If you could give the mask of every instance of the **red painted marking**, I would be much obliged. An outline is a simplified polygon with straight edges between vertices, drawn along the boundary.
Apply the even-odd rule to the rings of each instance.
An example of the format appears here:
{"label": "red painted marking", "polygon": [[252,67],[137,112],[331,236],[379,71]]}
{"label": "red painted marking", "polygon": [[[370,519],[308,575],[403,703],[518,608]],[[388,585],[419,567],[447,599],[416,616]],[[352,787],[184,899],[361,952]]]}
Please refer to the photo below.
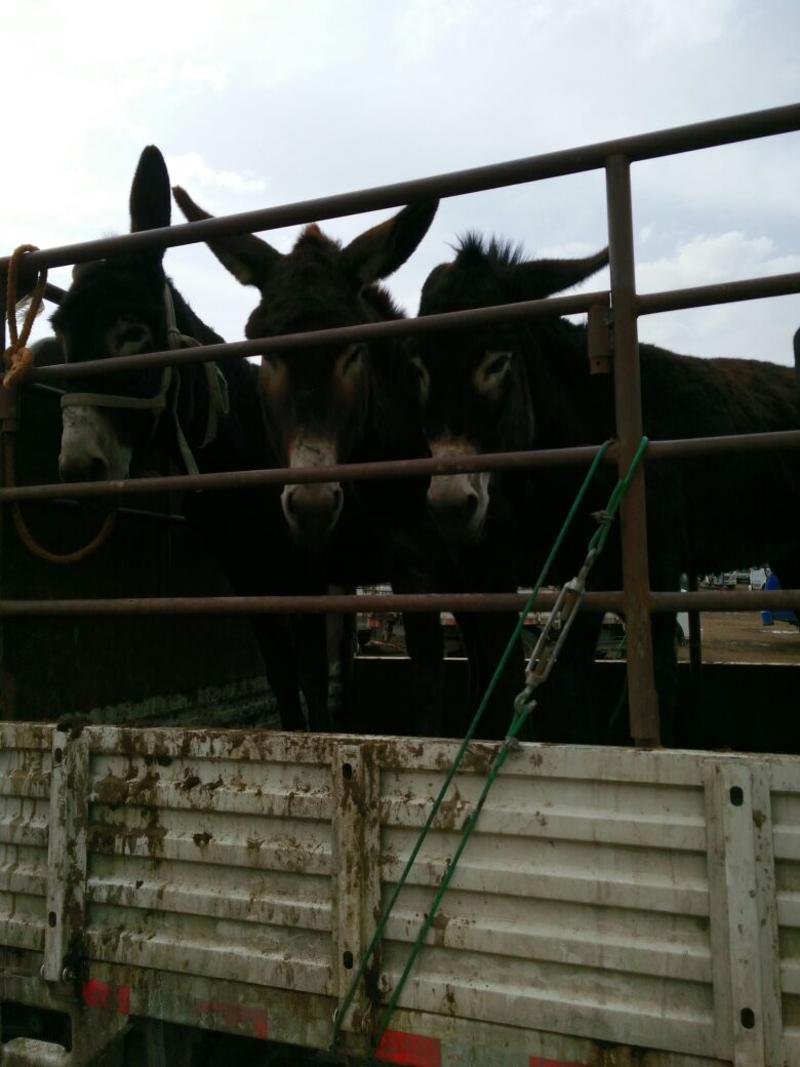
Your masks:
{"label": "red painted marking", "polygon": [[113,987],[109,983],[96,979],[88,979],[84,984],[82,990],[82,997],[85,1007],[107,1009],[113,1006],[118,1013],[126,1015],[130,1014],[130,986]]}
{"label": "red painted marking", "polygon": [[248,1025],[254,1036],[262,1040],[267,1040],[269,1031],[266,1012],[261,1009],[230,1002],[197,1002],[195,1007],[198,1014],[216,1016],[220,1017],[226,1026],[240,1028]]}
{"label": "red painted marking", "polygon": [[586,1065],[575,1061],[562,1061],[549,1058],[544,1058],[536,1056],[531,1056],[529,1062],[529,1067],[586,1067]]}
{"label": "red painted marking", "polygon": [[95,979],[89,979],[83,984],[82,995],[83,1002],[86,1007],[106,1008],[110,991],[108,983]]}
{"label": "red painted marking", "polygon": [[437,1039],[398,1031],[388,1030],[383,1034],[380,1042],[374,1054],[374,1058],[383,1062],[411,1067],[441,1067],[441,1041]]}

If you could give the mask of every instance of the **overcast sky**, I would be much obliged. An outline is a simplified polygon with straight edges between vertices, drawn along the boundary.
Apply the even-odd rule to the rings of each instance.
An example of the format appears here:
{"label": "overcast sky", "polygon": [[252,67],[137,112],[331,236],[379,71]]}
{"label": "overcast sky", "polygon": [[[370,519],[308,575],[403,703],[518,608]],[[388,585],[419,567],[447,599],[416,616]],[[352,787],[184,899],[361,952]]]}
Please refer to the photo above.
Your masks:
{"label": "overcast sky", "polygon": [[[87,0],[27,0],[3,10],[3,80],[15,113],[6,123],[5,160],[0,176],[0,236],[4,252],[25,241],[44,247],[127,231],[127,195],[139,153],[146,143],[156,143],[167,156],[172,177],[213,213],[240,211],[488,163],[800,100],[800,4],[795,0],[324,0],[138,0],[133,6]],[[800,269],[800,133],[634,165],[634,215],[640,292]],[[413,314],[427,271],[450,255],[449,242],[469,228],[514,238],[532,255],[584,254],[606,244],[604,182],[594,173],[444,201],[425,244],[389,284],[396,298]],[[790,363],[792,334],[800,323],[800,296],[643,318],[640,336],[692,354],[747,356]],[[202,245],[167,252],[167,269],[198,312],[230,340],[239,339],[256,294],[237,285]],[[325,223],[326,231],[346,241],[386,212]],[[282,251],[289,248],[296,231],[283,230],[269,237]],[[66,286],[69,271],[53,271],[51,279]]]}

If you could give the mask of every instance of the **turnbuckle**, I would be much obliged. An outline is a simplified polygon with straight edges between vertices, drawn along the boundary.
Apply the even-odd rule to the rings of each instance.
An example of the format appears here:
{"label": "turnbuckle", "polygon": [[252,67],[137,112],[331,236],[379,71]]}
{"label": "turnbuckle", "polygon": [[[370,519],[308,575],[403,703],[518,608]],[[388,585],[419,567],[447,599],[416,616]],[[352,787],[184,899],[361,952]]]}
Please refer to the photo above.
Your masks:
{"label": "turnbuckle", "polygon": [[[527,664],[525,674],[526,686],[514,700],[515,713],[530,713],[535,705],[534,693],[549,677],[586,593],[586,580],[597,555],[597,548],[591,547],[578,574],[562,586],[555,603],[539,636]],[[549,636],[558,622],[559,629],[557,638],[553,644],[549,644]]]}

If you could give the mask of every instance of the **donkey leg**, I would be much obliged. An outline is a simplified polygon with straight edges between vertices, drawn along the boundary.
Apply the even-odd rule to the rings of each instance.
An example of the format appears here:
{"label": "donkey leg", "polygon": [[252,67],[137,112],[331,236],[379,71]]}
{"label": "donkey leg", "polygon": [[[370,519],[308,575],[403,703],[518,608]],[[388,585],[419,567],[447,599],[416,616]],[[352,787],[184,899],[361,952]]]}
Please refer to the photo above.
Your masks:
{"label": "donkey leg", "polygon": [[550,676],[542,688],[538,707],[533,711],[533,728],[537,739],[575,744],[600,744],[602,737],[593,690],[594,659],[603,616],[596,612],[580,612],[572,625]]}
{"label": "donkey leg", "polygon": [[[334,729],[350,729],[353,719],[353,690],[355,615],[338,613],[326,616],[327,657],[328,663],[328,713]],[[354,593],[355,589],[331,584],[329,591],[332,594]]]}
{"label": "donkey leg", "polygon": [[405,613],[404,618],[406,645],[411,665],[411,682],[408,705],[409,711],[409,729],[416,736],[441,736],[443,731],[444,663],[443,635],[439,615],[430,613]]}
{"label": "donkey leg", "polygon": [[653,614],[651,621],[653,648],[655,685],[658,696],[661,742],[664,747],[673,747],[677,744],[676,729],[676,718],[678,699],[677,632],[677,619],[675,613]]}
{"label": "donkey leg", "polygon": [[305,722],[300,699],[300,691],[291,632],[286,620],[252,615],[250,620],[263,662],[267,679],[276,699],[281,728],[285,730],[305,730]]}
{"label": "donkey leg", "polygon": [[308,727],[311,731],[328,732],[332,730],[328,701],[329,668],[326,617],[322,615],[299,615],[292,618],[292,629],[300,682],[308,713]]}
{"label": "donkey leg", "polygon": [[[457,620],[464,635],[470,661],[471,685],[470,716],[474,715],[487,690],[500,663],[517,622],[516,615],[507,615],[458,613]],[[500,673],[484,712],[477,736],[495,739],[505,735],[514,713],[514,700],[523,688],[524,680],[521,642],[517,641]]]}

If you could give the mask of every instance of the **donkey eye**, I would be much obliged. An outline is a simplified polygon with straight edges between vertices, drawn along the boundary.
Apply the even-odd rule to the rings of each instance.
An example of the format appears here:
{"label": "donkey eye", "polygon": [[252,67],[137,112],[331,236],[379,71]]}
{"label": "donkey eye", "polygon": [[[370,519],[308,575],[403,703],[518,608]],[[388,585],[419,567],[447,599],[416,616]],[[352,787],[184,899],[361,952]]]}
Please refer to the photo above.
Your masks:
{"label": "donkey eye", "polygon": [[149,332],[146,327],[140,324],[134,324],[123,328],[118,336],[120,343],[125,344],[136,344],[144,342],[148,338]]}
{"label": "donkey eye", "polygon": [[353,370],[360,364],[364,349],[364,345],[354,345],[344,354],[341,365],[341,373],[344,375]]}
{"label": "donkey eye", "polygon": [[488,361],[484,366],[484,373],[487,378],[494,377],[502,373],[509,366],[511,359],[511,352],[488,353]]}

